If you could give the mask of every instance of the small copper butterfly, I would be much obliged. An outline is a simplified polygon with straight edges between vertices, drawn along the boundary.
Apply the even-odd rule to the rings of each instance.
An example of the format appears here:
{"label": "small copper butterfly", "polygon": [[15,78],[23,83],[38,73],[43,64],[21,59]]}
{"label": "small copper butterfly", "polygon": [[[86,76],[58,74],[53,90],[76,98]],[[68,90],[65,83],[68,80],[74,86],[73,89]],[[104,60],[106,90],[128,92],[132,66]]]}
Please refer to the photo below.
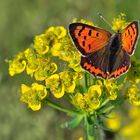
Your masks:
{"label": "small copper butterfly", "polygon": [[69,32],[72,39],[76,47],[81,54],[81,60],[80,64],[82,68],[88,71],[94,75],[95,77],[98,76],[103,78],[106,79],[116,78],[126,72],[127,72],[130,67],[131,63],[130,62],[130,57],[134,52],[138,38],[138,22],[136,21],[132,21],[126,28],[121,31],[116,32],[115,34],[111,34],[111,33],[103,29],[81,23],[73,23],[69,25]]}

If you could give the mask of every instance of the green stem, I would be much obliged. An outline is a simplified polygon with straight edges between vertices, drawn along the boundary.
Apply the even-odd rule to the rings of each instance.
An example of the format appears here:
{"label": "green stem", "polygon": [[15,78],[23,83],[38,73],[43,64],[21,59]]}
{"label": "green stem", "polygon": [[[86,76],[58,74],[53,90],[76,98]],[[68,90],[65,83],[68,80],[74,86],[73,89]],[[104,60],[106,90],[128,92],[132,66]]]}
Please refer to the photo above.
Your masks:
{"label": "green stem", "polygon": [[79,112],[71,110],[64,108],[57,104],[47,99],[46,101],[45,99],[45,103],[51,107],[63,112],[68,114],[77,115],[81,114],[81,112]]}
{"label": "green stem", "polygon": [[87,73],[85,71],[85,86],[87,90],[88,88],[88,82],[87,77]]}
{"label": "green stem", "polygon": [[95,131],[94,126],[95,125],[91,124],[93,125],[89,124],[87,117],[88,116],[85,116],[85,120],[86,130],[86,134],[87,140],[96,140],[95,135],[94,129]]}
{"label": "green stem", "polygon": [[85,86],[87,90],[90,85],[90,76],[86,71],[85,74]]}

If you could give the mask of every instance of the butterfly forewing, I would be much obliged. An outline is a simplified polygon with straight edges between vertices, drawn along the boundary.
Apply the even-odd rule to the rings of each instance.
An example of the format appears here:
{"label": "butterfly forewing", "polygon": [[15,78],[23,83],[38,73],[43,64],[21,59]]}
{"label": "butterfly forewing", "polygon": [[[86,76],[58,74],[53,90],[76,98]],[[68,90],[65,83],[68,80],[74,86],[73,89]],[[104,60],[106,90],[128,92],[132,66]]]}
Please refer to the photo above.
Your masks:
{"label": "butterfly forewing", "polygon": [[122,46],[125,51],[130,55],[132,55],[134,51],[138,38],[139,31],[138,30],[138,23],[139,22],[135,21],[131,23],[123,30],[122,35],[122,39],[121,43],[122,41]]}
{"label": "butterfly forewing", "polygon": [[80,23],[73,23],[69,25],[69,31],[74,43],[77,48],[81,53],[82,55],[86,56],[90,54],[99,50],[107,45],[111,36],[111,33],[102,29],[92,26]]}

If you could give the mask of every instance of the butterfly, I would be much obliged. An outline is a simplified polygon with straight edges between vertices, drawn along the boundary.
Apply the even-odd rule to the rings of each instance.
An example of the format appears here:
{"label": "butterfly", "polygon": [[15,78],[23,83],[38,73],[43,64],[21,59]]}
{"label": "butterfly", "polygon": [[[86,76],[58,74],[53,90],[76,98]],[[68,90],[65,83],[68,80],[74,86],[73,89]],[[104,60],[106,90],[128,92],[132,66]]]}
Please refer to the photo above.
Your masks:
{"label": "butterfly", "polygon": [[103,29],[81,23],[73,23],[69,25],[69,33],[72,39],[74,44],[78,50],[81,54],[81,60],[80,64],[82,68],[94,75],[96,78],[96,76],[100,77],[104,79],[109,79],[116,78],[123,74],[127,72],[131,65],[130,58],[130,57],[134,52],[138,38],[138,32],[139,34],[138,27],[138,23],[137,21],[133,21],[126,27],[121,31],[119,31],[113,34]]}

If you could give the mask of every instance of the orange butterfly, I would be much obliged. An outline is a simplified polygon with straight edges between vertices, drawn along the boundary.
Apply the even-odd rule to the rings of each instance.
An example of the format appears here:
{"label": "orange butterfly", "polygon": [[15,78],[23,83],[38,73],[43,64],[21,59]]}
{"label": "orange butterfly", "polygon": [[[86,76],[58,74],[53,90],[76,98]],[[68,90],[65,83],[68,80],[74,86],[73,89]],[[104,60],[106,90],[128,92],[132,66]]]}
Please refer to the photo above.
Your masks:
{"label": "orange butterfly", "polygon": [[130,57],[134,52],[138,38],[138,23],[137,21],[133,21],[123,30],[120,32],[119,30],[117,33],[113,34],[103,29],[88,25],[81,23],[73,23],[69,25],[69,31],[72,39],[76,47],[79,51],[81,54],[81,63],[80,63],[82,67],[83,68],[91,73],[95,76],[99,76],[105,79],[115,78],[121,75],[126,72],[130,67],[131,63],[130,62]]}

